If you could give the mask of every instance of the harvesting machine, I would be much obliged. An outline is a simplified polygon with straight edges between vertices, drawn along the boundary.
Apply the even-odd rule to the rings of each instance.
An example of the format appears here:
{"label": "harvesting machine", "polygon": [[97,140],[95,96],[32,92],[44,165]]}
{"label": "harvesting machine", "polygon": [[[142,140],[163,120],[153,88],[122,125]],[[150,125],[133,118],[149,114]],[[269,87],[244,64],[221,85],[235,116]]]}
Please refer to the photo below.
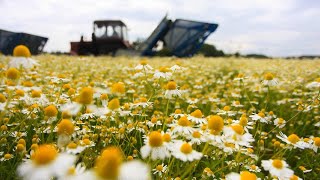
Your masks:
{"label": "harvesting machine", "polygon": [[31,34],[19,32],[14,32],[3,30],[0,29],[0,53],[7,55],[11,55],[13,53],[13,49],[18,45],[25,45],[29,48],[30,52],[34,55],[38,54],[42,52],[45,45],[48,40],[48,38]]}
{"label": "harvesting machine", "polygon": [[208,36],[218,28],[218,24],[179,19],[172,21],[165,16],[147,39],[135,48],[129,43],[127,33],[127,27],[122,21],[114,20],[94,21],[92,37],[92,41],[84,41],[82,36],[80,42],[71,42],[71,54],[85,55],[90,54],[99,55],[103,54],[120,55],[131,55],[152,56],[157,52],[156,48],[159,42],[162,42],[164,48],[166,48],[173,55],[180,57],[186,57],[194,55],[199,49],[201,47]]}

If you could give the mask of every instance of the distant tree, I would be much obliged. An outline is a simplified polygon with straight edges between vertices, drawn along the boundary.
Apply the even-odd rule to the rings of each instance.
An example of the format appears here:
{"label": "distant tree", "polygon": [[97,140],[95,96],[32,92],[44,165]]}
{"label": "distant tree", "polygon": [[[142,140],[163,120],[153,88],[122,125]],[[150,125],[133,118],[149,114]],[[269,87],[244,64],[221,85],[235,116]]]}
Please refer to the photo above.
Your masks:
{"label": "distant tree", "polygon": [[216,47],[214,45],[208,44],[205,43],[199,50],[197,54],[201,54],[205,56],[206,57],[220,57],[225,56],[225,53],[221,50],[216,49]]}
{"label": "distant tree", "polygon": [[251,58],[264,59],[268,59],[271,58],[263,54],[248,54],[244,57]]}

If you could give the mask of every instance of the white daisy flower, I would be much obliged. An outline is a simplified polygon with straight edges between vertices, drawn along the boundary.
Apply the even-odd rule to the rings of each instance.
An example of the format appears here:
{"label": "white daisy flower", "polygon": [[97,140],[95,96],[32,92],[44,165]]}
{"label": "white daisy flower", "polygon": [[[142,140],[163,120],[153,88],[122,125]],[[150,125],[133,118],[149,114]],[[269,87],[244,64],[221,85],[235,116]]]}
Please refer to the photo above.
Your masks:
{"label": "white daisy flower", "polygon": [[163,159],[170,157],[170,153],[166,145],[166,141],[165,143],[163,140],[162,134],[157,131],[152,131],[148,137],[145,137],[144,144],[145,142],[145,145],[141,147],[141,155],[144,159],[150,156],[152,160],[160,159],[164,160]]}
{"label": "white daisy flower", "polygon": [[183,135],[190,135],[196,130],[190,125],[192,125],[191,120],[190,122],[186,116],[182,116],[177,122],[176,120],[174,124],[168,124],[169,127],[173,127],[172,134]]}
{"label": "white daisy flower", "polygon": [[278,128],[282,128],[286,125],[286,121],[282,118],[276,118],[274,121],[274,125],[280,127]]}
{"label": "white daisy flower", "polygon": [[188,114],[188,119],[197,124],[203,125],[201,124],[206,124],[207,122],[206,118],[203,118],[203,114],[202,114],[201,110],[198,109],[196,110],[189,115]]}
{"label": "white daisy flower", "polygon": [[281,132],[280,133],[280,137],[278,134],[277,136],[279,139],[283,141],[289,145],[291,145],[287,148],[298,148],[303,149],[308,148],[310,147],[308,143],[304,142],[303,138],[301,138],[295,134],[290,134],[292,135],[287,136]]}
{"label": "white daisy flower", "polygon": [[264,79],[265,78],[262,82],[263,85],[272,86],[276,86],[278,83],[278,81],[275,77],[274,79],[274,75],[271,73],[267,73],[264,75]]}
{"label": "white daisy flower", "polygon": [[172,151],[172,155],[176,158],[181,160],[185,162],[188,161],[200,160],[201,159],[203,155],[202,153],[192,149],[192,144],[179,140],[180,141],[176,141],[171,150]]}
{"label": "white daisy flower", "polygon": [[261,178],[257,178],[257,176],[255,174],[248,171],[242,171],[242,173],[241,171],[239,175],[239,173],[232,172],[226,175],[226,180],[250,180],[248,179],[252,180],[256,180]]}
{"label": "white daisy flower", "polygon": [[280,179],[285,179],[289,180],[294,174],[294,173],[290,168],[289,170],[288,165],[284,160],[276,159],[272,159],[268,160],[262,160],[262,164],[261,164],[263,168],[271,174],[271,176],[274,176]]}
{"label": "white daisy flower", "polygon": [[76,159],[76,157],[65,153],[61,153],[59,154],[53,145],[45,144],[39,146],[32,155],[32,160],[27,160],[18,166],[18,175],[24,179],[25,180],[35,180],[50,179],[54,177],[60,177],[66,174],[68,168],[72,166]]}
{"label": "white daisy flower", "polygon": [[263,123],[269,123],[268,118],[266,118],[265,114],[262,112],[257,113],[259,114],[254,114],[249,116],[252,120],[257,121],[259,121]]}
{"label": "white daisy flower", "polygon": [[236,148],[236,149],[240,149],[240,146],[251,147],[250,143],[255,141],[252,135],[244,130],[243,126],[242,126],[238,124],[233,124],[227,127],[224,127],[223,132],[223,137],[224,141],[230,143],[234,143]]}
{"label": "white daisy flower", "polygon": [[161,176],[166,173],[167,169],[167,165],[164,165],[163,163],[161,164],[156,166],[156,168],[152,169],[153,174],[157,174],[159,177],[163,177]]}

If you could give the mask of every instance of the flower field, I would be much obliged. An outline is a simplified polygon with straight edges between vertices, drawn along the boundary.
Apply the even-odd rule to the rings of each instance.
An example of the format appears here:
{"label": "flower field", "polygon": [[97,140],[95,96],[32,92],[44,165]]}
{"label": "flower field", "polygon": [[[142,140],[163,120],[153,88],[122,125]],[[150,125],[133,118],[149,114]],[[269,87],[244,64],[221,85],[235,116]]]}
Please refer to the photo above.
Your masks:
{"label": "flower field", "polygon": [[245,179],[319,179],[320,169],[320,113],[319,109],[320,97],[320,60],[286,60],[282,59],[264,60],[237,58],[205,58],[200,56],[186,59],[170,58],[112,57],[82,57],[42,55],[32,57],[33,61],[24,67],[16,67],[12,64],[15,57],[1,56],[0,119],[0,179],[91,179]]}

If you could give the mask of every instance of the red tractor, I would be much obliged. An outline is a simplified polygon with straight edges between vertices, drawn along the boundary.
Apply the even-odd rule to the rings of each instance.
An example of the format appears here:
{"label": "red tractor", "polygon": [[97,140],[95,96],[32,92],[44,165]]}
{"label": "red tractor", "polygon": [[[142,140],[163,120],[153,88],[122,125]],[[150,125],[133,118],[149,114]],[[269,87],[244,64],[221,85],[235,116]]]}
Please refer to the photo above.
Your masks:
{"label": "red tractor", "polygon": [[127,49],[131,47],[127,38],[127,27],[122,21],[118,20],[102,20],[100,21],[94,21],[93,28],[92,41],[84,41],[82,35],[80,41],[81,42],[71,42],[71,54],[78,55],[87,55],[91,54],[96,55],[105,54],[114,55],[118,49]]}

